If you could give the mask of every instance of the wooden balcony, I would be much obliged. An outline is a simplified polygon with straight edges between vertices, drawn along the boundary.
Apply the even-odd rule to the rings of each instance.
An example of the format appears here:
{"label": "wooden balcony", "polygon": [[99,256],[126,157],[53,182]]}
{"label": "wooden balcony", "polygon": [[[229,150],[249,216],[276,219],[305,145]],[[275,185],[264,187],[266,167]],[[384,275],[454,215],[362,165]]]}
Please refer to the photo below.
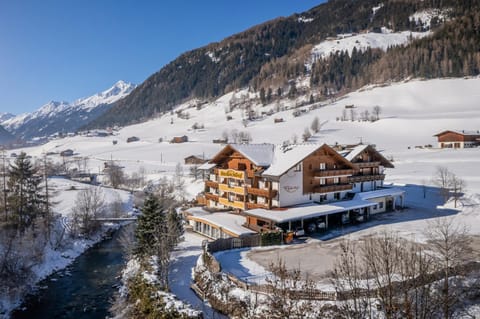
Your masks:
{"label": "wooden balcony", "polygon": [[214,194],[209,193],[205,193],[205,198],[208,200],[210,200],[218,202],[219,200],[219,196]]}
{"label": "wooden balcony", "polygon": [[384,180],[385,176],[385,174],[376,174],[372,175],[362,175],[352,176],[348,177],[348,181],[353,183],[357,182],[361,182],[379,180]]}
{"label": "wooden balcony", "polygon": [[247,202],[246,205],[247,209],[257,209],[259,208],[268,209],[268,205],[267,204],[253,203]]}
{"label": "wooden balcony", "polygon": [[353,164],[355,165],[359,168],[361,168],[376,167],[380,166],[380,162],[378,161],[376,161],[372,162],[357,162]]}
{"label": "wooden balcony", "polygon": [[335,184],[333,185],[318,185],[314,186],[314,192],[317,193],[326,193],[343,191],[350,190],[354,187],[353,186],[352,184]]}
{"label": "wooden balcony", "polygon": [[331,170],[316,170],[314,174],[315,174],[315,177],[331,177],[342,176],[351,175],[355,172],[354,171],[353,169],[333,169]]}
{"label": "wooden balcony", "polygon": [[219,184],[219,190],[226,192],[229,192],[242,195],[245,195],[245,188],[241,186],[236,186],[230,187],[226,184]]}
{"label": "wooden balcony", "polygon": [[230,201],[226,198],[221,197],[220,199],[219,197],[219,203],[224,205],[228,207],[237,208],[244,210],[245,208],[245,204],[244,202],[236,201]]}
{"label": "wooden balcony", "polygon": [[218,182],[213,181],[209,180],[206,180],[205,182],[205,186],[207,186],[213,188],[218,189]]}
{"label": "wooden balcony", "polygon": [[277,191],[275,190],[270,191],[267,189],[263,189],[248,187],[247,189],[247,193],[250,194],[258,196],[260,196],[268,198],[273,198],[277,195]]}

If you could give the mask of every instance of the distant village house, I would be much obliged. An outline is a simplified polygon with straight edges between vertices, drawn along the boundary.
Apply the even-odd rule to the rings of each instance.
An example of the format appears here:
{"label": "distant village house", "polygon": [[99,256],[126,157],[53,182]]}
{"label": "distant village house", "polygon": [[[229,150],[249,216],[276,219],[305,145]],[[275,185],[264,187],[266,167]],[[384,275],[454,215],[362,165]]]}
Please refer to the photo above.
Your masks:
{"label": "distant village house", "polygon": [[184,135],[184,136],[173,137],[173,139],[169,142],[174,143],[181,143],[188,142],[188,137]]}
{"label": "distant village house", "polygon": [[206,163],[208,160],[209,159],[204,159],[204,156],[202,155],[191,155],[185,158],[184,159],[186,165],[197,165]]}
{"label": "distant village house", "polygon": [[468,148],[480,146],[480,130],[475,131],[459,130],[461,131],[453,130],[447,130],[442,132],[435,135],[434,136],[438,138],[438,146],[441,148]]}

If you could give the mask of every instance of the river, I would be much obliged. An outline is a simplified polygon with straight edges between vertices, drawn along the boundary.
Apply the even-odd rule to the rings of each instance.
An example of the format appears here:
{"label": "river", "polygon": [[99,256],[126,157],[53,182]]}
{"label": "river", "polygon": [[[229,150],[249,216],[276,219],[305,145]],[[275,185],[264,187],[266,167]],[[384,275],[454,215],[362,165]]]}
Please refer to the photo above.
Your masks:
{"label": "river", "polygon": [[[28,296],[22,306],[12,314],[12,319],[46,319],[57,318],[94,319],[103,319],[111,315],[109,311],[113,297],[118,290],[120,273],[125,264],[125,252],[120,240],[122,233],[128,231],[128,227],[134,227],[133,223],[120,229],[109,239],[105,240],[89,249],[75,260],[69,267],[50,276],[37,285],[41,288],[34,294]],[[174,270],[171,274],[172,290],[181,299],[204,311],[204,318],[226,318],[203,303],[190,289],[190,279],[191,268],[196,263],[196,258],[191,255],[184,259],[175,260],[172,266]]]}

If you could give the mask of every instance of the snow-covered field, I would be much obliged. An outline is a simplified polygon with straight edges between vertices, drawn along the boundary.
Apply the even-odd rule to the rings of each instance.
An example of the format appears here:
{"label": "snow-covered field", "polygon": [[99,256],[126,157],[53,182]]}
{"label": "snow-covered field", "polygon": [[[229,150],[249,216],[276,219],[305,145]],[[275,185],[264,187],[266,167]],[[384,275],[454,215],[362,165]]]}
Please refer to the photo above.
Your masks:
{"label": "snow-covered field", "polygon": [[[451,203],[446,204],[448,218],[454,218],[460,223],[468,225],[472,234],[480,235],[480,172],[480,148],[458,150],[438,149],[434,134],[449,129],[480,130],[480,77],[464,79],[413,80],[388,86],[364,88],[345,97],[309,110],[309,106],[301,107],[306,111],[297,117],[292,116],[295,101],[285,99],[266,106],[254,105],[253,109],[259,114],[274,110],[281,110],[270,116],[265,115],[244,125],[244,110],[236,109],[226,114],[232,92],[203,106],[200,110],[185,103],[177,108],[189,113],[188,120],[169,114],[147,122],[120,129],[114,137],[93,137],[79,136],[50,141],[45,145],[24,149],[28,154],[38,157],[47,152],[59,152],[70,147],[78,156],[89,157],[88,170],[97,173],[103,169],[104,162],[113,159],[123,166],[128,174],[144,166],[148,179],[153,180],[174,175],[176,165],[189,155],[204,155],[207,159],[221,149],[222,145],[212,143],[213,139],[221,138],[224,131],[231,135],[233,130],[250,132],[254,143],[281,143],[296,136],[301,142],[301,136],[316,116],[324,124],[319,132],[308,141],[315,143],[373,143],[388,158],[393,159],[395,168],[387,170],[386,182],[404,186],[407,191],[407,211],[352,232],[350,236],[362,236],[385,227],[421,241],[433,213],[438,215],[437,206],[442,205],[431,188],[426,200],[421,195],[422,185],[432,185],[432,178],[437,166],[444,166],[466,181],[467,189],[463,203],[457,212],[453,212]],[[339,121],[345,106],[354,104],[357,117],[367,109],[370,113],[375,105],[381,107],[380,120],[375,122],[351,121]],[[235,260],[253,276],[265,272],[264,268],[249,259],[247,253],[240,253]],[[187,197],[193,198],[203,187],[202,182],[187,178]],[[188,135],[189,142],[181,144],[172,144],[168,142],[173,136]],[[66,210],[71,204],[71,197],[66,190],[63,195],[64,203],[60,204]],[[140,138],[139,142],[127,143],[126,139],[132,135]],[[192,130],[194,122],[203,125],[204,129]],[[274,118],[283,118],[284,122],[274,124]],[[430,145],[434,147],[421,149],[414,146]],[[58,155],[52,155],[52,159],[62,160]],[[227,115],[233,118],[227,122]],[[186,176],[189,170],[185,167]],[[113,140],[118,142],[115,146]]]}

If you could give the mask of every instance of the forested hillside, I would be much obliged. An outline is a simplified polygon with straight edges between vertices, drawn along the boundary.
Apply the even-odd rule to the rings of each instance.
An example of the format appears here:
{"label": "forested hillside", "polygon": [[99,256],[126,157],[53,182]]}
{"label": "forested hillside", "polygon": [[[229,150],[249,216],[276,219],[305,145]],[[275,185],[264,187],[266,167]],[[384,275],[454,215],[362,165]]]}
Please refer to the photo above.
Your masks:
{"label": "forested hillside", "polygon": [[[309,91],[316,92],[315,96],[344,93],[370,83],[394,81],[410,77],[421,77],[430,78],[452,76],[477,75],[480,69],[479,44],[479,15],[480,1],[430,0],[421,1],[411,0],[331,0],[304,13],[270,21],[223,40],[183,54],[151,76],[128,96],[118,102],[106,113],[88,126],[99,127],[117,124],[123,125],[142,121],[166,112],[176,105],[190,98],[210,99],[239,88],[248,87],[253,91],[295,95],[296,91],[291,88],[299,77],[309,78]],[[377,49],[357,50],[350,54],[339,52],[324,59],[311,61],[311,50],[314,45],[342,33],[381,32],[383,26],[391,32],[408,30],[415,31],[432,31],[433,35],[413,41],[402,47],[391,48],[386,52]],[[420,12],[437,12],[427,21],[417,21],[411,17]]]}

